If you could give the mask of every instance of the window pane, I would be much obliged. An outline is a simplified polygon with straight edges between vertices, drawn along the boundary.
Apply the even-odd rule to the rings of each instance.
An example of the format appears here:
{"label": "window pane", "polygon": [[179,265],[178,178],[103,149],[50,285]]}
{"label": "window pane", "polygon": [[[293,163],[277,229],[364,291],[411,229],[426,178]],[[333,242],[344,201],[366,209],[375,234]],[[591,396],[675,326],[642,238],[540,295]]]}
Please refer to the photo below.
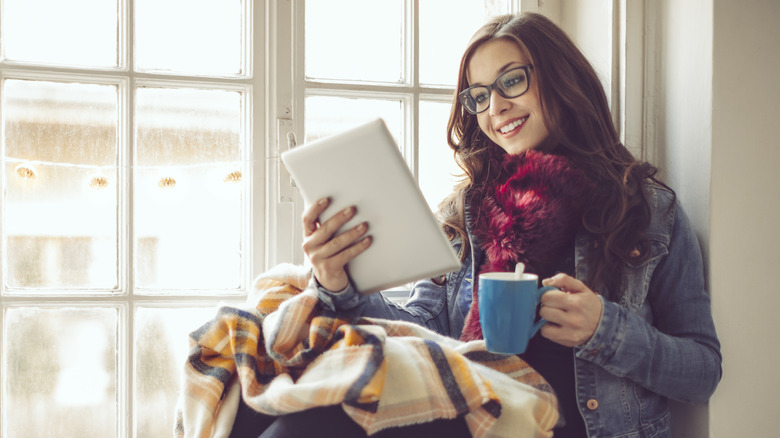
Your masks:
{"label": "window pane", "polygon": [[244,209],[245,189],[241,127],[242,113],[242,96],[239,92],[215,90],[139,88],[136,95],[136,143],[133,187],[134,191],[135,285],[141,289],[195,290],[236,289],[242,287],[243,240],[242,221]]}
{"label": "window pane", "polygon": [[420,82],[426,84],[454,86],[457,79],[460,58],[474,32],[485,23],[490,16],[508,13],[508,0],[425,0],[419,2],[420,23],[419,27],[420,37]]}
{"label": "window pane", "polygon": [[450,194],[462,171],[455,162],[453,152],[446,140],[446,129],[451,103],[427,101],[420,101],[420,109],[419,150],[418,154],[419,160],[419,185],[431,209],[435,211],[443,198]]}
{"label": "window pane", "polygon": [[305,141],[309,142],[339,133],[356,126],[370,121],[379,117],[383,118],[395,140],[403,151],[402,132],[402,102],[397,100],[362,99],[324,96],[310,96],[305,99],[305,125],[306,129]]}
{"label": "window pane", "polygon": [[404,1],[394,0],[310,0],[305,2],[305,75],[310,78],[398,83],[404,81]]}
{"label": "window pane", "polygon": [[117,435],[118,416],[117,375],[117,336],[118,311],[113,308],[10,308],[5,310],[4,326],[3,359],[4,380],[3,385],[4,437],[112,437]]}
{"label": "window pane", "polygon": [[242,65],[242,55],[245,45],[245,2],[240,0],[135,0],[134,20],[135,28],[135,66],[137,70],[146,71],[152,70],[199,75],[235,76],[247,74]]}
{"label": "window pane", "polygon": [[3,186],[4,194],[3,228],[5,251],[5,285],[10,288],[114,289],[118,287],[117,260],[118,231],[117,218],[118,199],[117,172],[117,86],[18,80],[6,80],[3,84],[3,116],[5,165]]}
{"label": "window pane", "polygon": [[136,426],[136,437],[165,437],[171,434],[178,395],[180,391],[181,373],[189,352],[189,334],[217,315],[215,307],[189,308],[166,308],[138,307],[136,313],[135,326],[135,386],[134,407]]}
{"label": "window pane", "polygon": [[3,57],[12,60],[65,65],[113,67],[118,65],[118,6],[116,0],[2,0],[2,19],[0,25]]}

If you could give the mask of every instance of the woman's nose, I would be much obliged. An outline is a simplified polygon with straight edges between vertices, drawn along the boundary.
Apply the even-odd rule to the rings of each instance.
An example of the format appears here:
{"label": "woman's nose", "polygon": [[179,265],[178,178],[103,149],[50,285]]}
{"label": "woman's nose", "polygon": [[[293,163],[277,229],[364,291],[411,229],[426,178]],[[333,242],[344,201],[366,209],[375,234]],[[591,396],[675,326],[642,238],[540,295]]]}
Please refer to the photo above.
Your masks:
{"label": "woman's nose", "polygon": [[499,115],[510,106],[509,100],[500,95],[496,90],[491,90],[490,98],[489,115],[494,116]]}

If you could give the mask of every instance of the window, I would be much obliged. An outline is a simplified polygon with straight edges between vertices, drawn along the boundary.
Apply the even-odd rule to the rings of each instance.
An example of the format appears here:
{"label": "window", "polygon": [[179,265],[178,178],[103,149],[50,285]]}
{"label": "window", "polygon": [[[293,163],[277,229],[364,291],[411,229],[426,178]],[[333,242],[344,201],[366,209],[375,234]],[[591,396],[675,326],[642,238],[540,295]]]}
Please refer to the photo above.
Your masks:
{"label": "window", "polygon": [[255,165],[253,145],[262,144],[264,105],[254,106],[254,98],[262,101],[264,58],[253,63],[254,51],[264,49],[263,18],[266,10],[255,11],[251,0],[161,0],[0,0],[0,125],[2,129],[2,275],[0,336],[0,436],[158,437],[171,435],[180,371],[188,352],[187,334],[213,316],[216,302],[241,300],[265,253],[252,250],[261,245],[264,232],[263,193],[253,190],[252,181],[265,179],[263,160]]}
{"label": "window", "polygon": [[[444,136],[460,56],[470,36],[489,16],[522,9],[542,10],[537,0],[307,0],[260,2],[245,0],[0,0],[0,126],[2,130],[0,308],[0,438],[19,436],[154,437],[170,435],[181,369],[187,355],[187,334],[213,316],[217,303],[242,301],[253,277],[278,262],[303,262],[299,222],[303,205],[277,157],[283,150],[376,117],[385,118],[432,209],[450,191],[459,174]],[[557,16],[575,17],[580,15],[557,10]]]}

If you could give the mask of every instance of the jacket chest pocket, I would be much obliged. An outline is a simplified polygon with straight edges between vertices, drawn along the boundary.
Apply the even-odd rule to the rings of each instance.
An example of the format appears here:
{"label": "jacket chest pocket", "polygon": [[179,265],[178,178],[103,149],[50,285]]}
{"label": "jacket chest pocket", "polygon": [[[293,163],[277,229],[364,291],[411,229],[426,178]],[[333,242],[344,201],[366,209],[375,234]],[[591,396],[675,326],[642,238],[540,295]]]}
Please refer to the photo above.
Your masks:
{"label": "jacket chest pocket", "polygon": [[626,292],[621,300],[621,304],[627,307],[632,312],[636,313],[642,305],[646,298],[652,276],[655,269],[663,258],[668,254],[668,247],[667,243],[661,240],[651,238],[649,250],[651,253],[649,258],[642,263],[625,263],[625,267],[622,282],[622,286]]}

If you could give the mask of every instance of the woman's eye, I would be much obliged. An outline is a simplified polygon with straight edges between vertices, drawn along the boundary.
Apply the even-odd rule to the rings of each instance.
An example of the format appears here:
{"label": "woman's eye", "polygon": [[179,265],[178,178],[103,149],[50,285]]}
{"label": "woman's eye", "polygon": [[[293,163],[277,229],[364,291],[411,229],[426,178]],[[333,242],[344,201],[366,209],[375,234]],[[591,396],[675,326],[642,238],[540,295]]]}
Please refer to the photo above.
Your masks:
{"label": "woman's eye", "polygon": [[480,103],[485,101],[489,99],[489,94],[487,93],[481,92],[483,93],[480,93],[473,95],[473,98],[475,102]]}
{"label": "woman's eye", "polygon": [[508,88],[510,88],[518,85],[524,83],[526,79],[524,75],[513,75],[505,79],[502,82],[503,87]]}

